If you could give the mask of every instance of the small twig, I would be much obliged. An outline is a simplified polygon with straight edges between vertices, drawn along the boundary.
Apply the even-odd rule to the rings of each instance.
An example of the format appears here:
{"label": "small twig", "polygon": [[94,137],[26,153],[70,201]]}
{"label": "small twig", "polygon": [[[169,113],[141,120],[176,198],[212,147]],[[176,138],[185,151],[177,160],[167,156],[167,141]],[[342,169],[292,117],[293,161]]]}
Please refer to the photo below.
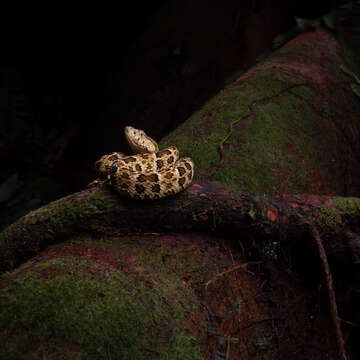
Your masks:
{"label": "small twig", "polygon": [[230,358],[229,355],[230,357],[230,337],[227,337],[227,341],[226,356],[226,360]]}
{"label": "small twig", "polygon": [[340,318],[341,322],[342,322],[355,327],[360,327],[360,324],[359,324],[345,320]]}
{"label": "small twig", "polygon": [[244,264],[239,265],[225,271],[217,274],[210,280],[207,283],[206,281],[205,287],[207,288],[209,284],[210,284],[215,281],[220,277],[226,274],[234,271],[240,268],[244,269],[245,268],[249,265],[257,265],[263,263],[260,261],[256,261],[258,262],[248,262]]}
{"label": "small twig", "polygon": [[246,119],[250,114],[245,115],[245,116],[230,123],[229,130],[228,134],[225,137],[219,144],[220,158],[220,165],[223,161],[224,157],[224,149],[223,147],[225,142],[229,139],[232,134],[233,130],[233,126],[237,123],[241,121]]}
{"label": "small twig", "polygon": [[107,360],[111,360],[110,346],[109,342],[107,345],[106,356]]}
{"label": "small twig", "polygon": [[310,230],[316,244],[325,275],[326,282],[328,290],[329,299],[331,311],[332,319],[334,324],[338,346],[339,355],[341,360],[347,360],[345,349],[344,340],[341,328],[336,301],[335,293],[334,293],[332,276],[330,270],[325,250],[318,232],[314,225],[310,225]]}

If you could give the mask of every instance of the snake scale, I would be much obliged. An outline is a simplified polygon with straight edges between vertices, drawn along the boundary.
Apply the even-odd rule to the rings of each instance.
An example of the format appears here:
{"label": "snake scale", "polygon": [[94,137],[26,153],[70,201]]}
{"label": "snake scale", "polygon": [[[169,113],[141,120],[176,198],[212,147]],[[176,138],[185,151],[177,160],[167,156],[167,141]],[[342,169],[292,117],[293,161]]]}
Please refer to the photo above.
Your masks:
{"label": "snake scale", "polygon": [[194,162],[188,157],[179,159],[179,151],[175,146],[171,146],[165,149],[159,151],[157,142],[150,137],[142,130],[134,128],[130,126],[125,126],[125,137],[134,154],[129,156],[116,152],[102,156],[95,164],[95,168],[99,174],[101,179],[108,183],[120,195],[134,199],[147,200],[152,200],[162,198],[176,194],[188,187],[193,178],[194,172]]}

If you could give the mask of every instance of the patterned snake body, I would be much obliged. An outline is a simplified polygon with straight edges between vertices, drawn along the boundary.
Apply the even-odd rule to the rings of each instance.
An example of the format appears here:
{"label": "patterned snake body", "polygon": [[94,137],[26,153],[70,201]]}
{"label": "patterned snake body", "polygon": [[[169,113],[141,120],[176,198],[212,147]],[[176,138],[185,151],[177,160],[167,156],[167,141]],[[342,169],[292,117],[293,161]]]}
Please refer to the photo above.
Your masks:
{"label": "patterned snake body", "polygon": [[96,169],[102,178],[109,182],[110,186],[121,195],[135,199],[148,200],[152,200],[165,197],[176,194],[188,187],[193,178],[194,172],[194,162],[189,158],[183,158],[179,159],[179,152],[175,145],[159,151],[157,143],[153,139],[146,135],[144,131],[128,126],[125,129],[126,139],[135,154],[128,156],[118,152],[102,156],[95,164]]}

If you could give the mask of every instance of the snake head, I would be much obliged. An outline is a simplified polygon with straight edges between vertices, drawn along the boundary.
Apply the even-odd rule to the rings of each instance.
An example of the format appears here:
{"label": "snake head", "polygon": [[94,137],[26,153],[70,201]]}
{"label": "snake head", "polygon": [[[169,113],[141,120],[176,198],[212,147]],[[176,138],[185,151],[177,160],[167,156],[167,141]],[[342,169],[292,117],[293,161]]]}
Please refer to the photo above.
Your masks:
{"label": "snake head", "polygon": [[135,154],[140,153],[153,153],[159,150],[157,143],[142,130],[129,126],[125,126],[125,136],[128,143],[132,150]]}

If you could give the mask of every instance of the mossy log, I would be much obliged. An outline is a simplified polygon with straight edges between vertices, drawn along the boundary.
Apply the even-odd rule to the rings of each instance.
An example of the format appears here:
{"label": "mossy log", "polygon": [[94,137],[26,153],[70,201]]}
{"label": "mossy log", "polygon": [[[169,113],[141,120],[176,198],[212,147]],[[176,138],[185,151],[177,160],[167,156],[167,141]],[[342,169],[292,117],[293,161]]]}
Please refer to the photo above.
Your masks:
{"label": "mossy log", "polygon": [[216,184],[199,182],[194,182],[188,189],[179,195],[152,202],[142,202],[124,199],[105,186],[88,189],[60,199],[28,214],[11,225],[0,234],[0,262],[2,271],[13,269],[21,262],[35,255],[51,244],[62,241],[68,236],[80,233],[92,233],[108,235],[124,235],[154,232],[160,233],[173,232],[205,231],[220,234],[224,237],[235,238],[241,233],[245,239],[256,238],[259,244],[269,239],[285,243],[290,246],[304,245],[304,236],[308,234],[309,226],[315,226],[327,236],[325,246],[329,254],[348,264],[360,261],[360,240],[356,232],[356,228],[360,222],[360,199],[306,195],[279,195],[274,197],[262,196],[247,192],[232,193],[226,188]]}
{"label": "mossy log", "polygon": [[160,234],[193,232],[221,234],[219,238],[233,240],[246,250],[247,246],[263,250],[275,243],[287,248],[294,255],[293,260],[308,268],[311,277],[318,272],[309,259],[315,252],[311,245],[312,234],[319,234],[330,262],[337,264],[331,269],[333,273],[347,273],[349,283],[354,278],[353,294],[357,292],[359,277],[358,265],[360,260],[360,198],[333,196],[358,194],[360,189],[358,136],[360,105],[351,87],[353,81],[340,69],[344,62],[340,55],[340,46],[332,36],[320,29],[295,39],[265,62],[252,69],[223,91],[161,142],[161,146],[177,145],[182,156],[192,156],[197,167],[197,178],[187,190],[176,196],[153,202],[142,202],[123,199],[105,186],[91,188],[60,199],[28,214],[11,225],[0,234],[0,272],[12,270],[24,261],[38,254],[49,245],[66,241],[74,235],[85,234],[116,236],[152,233]]}
{"label": "mossy log", "polygon": [[356,76],[360,71],[356,61],[333,35],[321,28],[303,34],[288,43],[265,60],[248,70],[206,103],[195,113],[160,142],[160,148],[176,144],[182,156],[191,156],[196,166],[196,179],[206,181],[217,181],[236,190],[248,190],[259,194],[304,193],[326,195],[357,196],[360,192],[360,145],[359,141],[360,125],[360,103],[355,91],[359,86],[356,82]]}

